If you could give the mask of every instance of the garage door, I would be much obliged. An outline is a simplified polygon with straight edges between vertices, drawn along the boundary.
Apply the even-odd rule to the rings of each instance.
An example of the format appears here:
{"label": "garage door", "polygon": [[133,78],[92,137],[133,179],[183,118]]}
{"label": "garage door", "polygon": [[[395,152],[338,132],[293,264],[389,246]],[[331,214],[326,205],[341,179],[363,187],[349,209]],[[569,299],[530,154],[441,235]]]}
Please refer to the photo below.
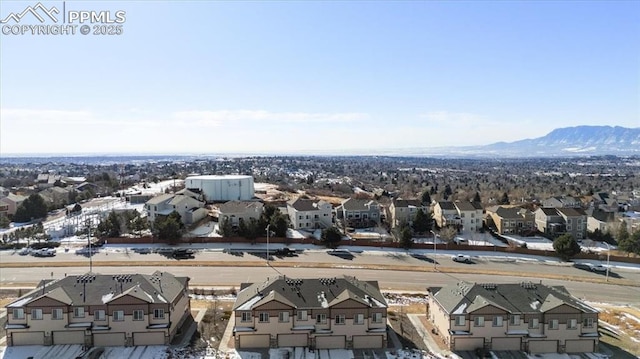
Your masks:
{"label": "garage door", "polygon": [[384,337],[381,335],[372,335],[370,336],[353,336],[353,349],[374,349],[383,348]]}
{"label": "garage door", "polygon": [[270,334],[264,335],[241,335],[239,338],[239,344],[240,348],[270,348]]}
{"label": "garage door", "polygon": [[529,352],[533,354],[536,353],[553,353],[558,351],[558,342],[556,341],[530,341],[529,344]]}
{"label": "garage door", "polygon": [[580,353],[595,352],[595,340],[565,340],[565,353]]}
{"label": "garage door", "polygon": [[30,332],[18,333],[14,332],[12,334],[13,346],[30,345],[44,345],[44,332]]}
{"label": "garage door", "polygon": [[491,350],[508,351],[521,351],[521,340],[520,336],[515,338],[492,338],[492,343]]}
{"label": "garage door", "polygon": [[125,333],[98,333],[93,335],[93,346],[99,347],[110,346],[125,346]]}
{"label": "garage door", "polygon": [[53,345],[72,344],[84,344],[84,330],[80,331],[56,331],[52,332],[53,334]]}
{"label": "garage door", "polygon": [[146,332],[142,333],[133,333],[133,340],[134,346],[155,345],[165,345],[165,336],[164,332]]}
{"label": "garage door", "polygon": [[346,336],[322,336],[320,337],[316,337],[316,349],[344,349],[346,346]]}
{"label": "garage door", "polygon": [[459,351],[471,351],[480,348],[484,348],[484,338],[455,338],[455,346],[454,350]]}
{"label": "garage door", "polygon": [[278,334],[278,347],[304,347],[308,346],[308,334]]}

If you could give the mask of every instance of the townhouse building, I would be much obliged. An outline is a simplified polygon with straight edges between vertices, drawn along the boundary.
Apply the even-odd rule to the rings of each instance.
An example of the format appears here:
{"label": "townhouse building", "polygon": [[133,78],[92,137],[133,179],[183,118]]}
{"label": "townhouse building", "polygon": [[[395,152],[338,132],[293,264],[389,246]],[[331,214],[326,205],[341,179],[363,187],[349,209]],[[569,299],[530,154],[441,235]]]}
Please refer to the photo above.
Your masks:
{"label": "townhouse building", "polygon": [[535,220],[536,226],[539,231],[552,236],[557,236],[566,233],[570,234],[576,239],[581,239],[586,238],[587,224],[587,215],[581,208],[564,207],[560,208],[550,207],[540,207],[535,212]]}
{"label": "townhouse building", "polygon": [[521,234],[535,229],[535,215],[530,211],[524,208],[509,206],[493,206],[486,209],[486,215],[491,221],[499,234]]}
{"label": "townhouse building", "polygon": [[187,192],[172,194],[162,194],[147,201],[144,206],[148,219],[152,224],[159,216],[167,216],[174,211],[180,214],[183,224],[188,225],[194,223],[207,216],[208,212],[205,207],[205,203],[193,197],[192,192],[187,190]]}
{"label": "townhouse building", "polygon": [[218,221],[219,223],[226,219],[234,227],[238,226],[241,220],[247,223],[252,219],[258,220],[261,216],[263,212],[263,203],[256,201],[229,201],[217,206],[218,216]]}
{"label": "townhouse building", "polygon": [[300,198],[297,198],[287,202],[287,211],[292,228],[297,229],[325,229],[332,226],[332,220],[333,216],[332,211],[332,205],[325,201]]}
{"label": "townhouse building", "polygon": [[345,200],[335,209],[336,219],[344,221],[347,227],[361,228],[372,227],[380,224],[381,218],[381,206],[377,201],[368,199],[362,199],[350,198]]}
{"label": "townhouse building", "polygon": [[483,225],[483,208],[481,203],[475,202],[459,201],[455,201],[454,205],[457,211],[461,227],[461,231],[464,233],[475,232],[479,231]]}
{"label": "townhouse building", "polygon": [[6,306],[7,312],[7,321],[5,326],[8,346],[77,344],[89,346],[117,346],[166,345],[170,343],[179,328],[190,315],[190,303],[188,293],[189,277],[178,277],[166,272],[157,271],[151,275],[134,274],[130,275],[104,275],[92,273],[76,276],[69,276],[56,280],[42,280],[36,288]]}
{"label": "townhouse building", "polygon": [[428,309],[428,317],[437,329],[439,335],[451,350],[462,351],[479,349],[525,351],[532,354],[541,353],[583,353],[596,351],[599,343],[598,324],[598,311],[575,298],[562,286],[549,286],[528,282],[509,284],[480,284],[464,282],[460,282],[448,286],[429,288]]}
{"label": "townhouse building", "polygon": [[376,281],[361,281],[349,276],[329,278],[309,278],[303,279],[281,276],[269,278],[261,283],[243,283],[233,308],[235,348],[306,347],[321,349],[346,349],[385,348],[387,343],[386,327],[387,323],[387,305]]}
{"label": "townhouse building", "polygon": [[443,228],[447,226],[460,226],[462,223],[458,210],[453,202],[445,201],[439,201],[434,205],[433,215],[434,219],[439,227]]}
{"label": "townhouse building", "polygon": [[415,217],[419,210],[422,210],[424,214],[428,216],[430,213],[430,206],[427,204],[422,204],[420,200],[416,199],[409,200],[401,199],[394,199],[388,207],[391,228],[395,228],[402,223],[405,223],[411,226]]}

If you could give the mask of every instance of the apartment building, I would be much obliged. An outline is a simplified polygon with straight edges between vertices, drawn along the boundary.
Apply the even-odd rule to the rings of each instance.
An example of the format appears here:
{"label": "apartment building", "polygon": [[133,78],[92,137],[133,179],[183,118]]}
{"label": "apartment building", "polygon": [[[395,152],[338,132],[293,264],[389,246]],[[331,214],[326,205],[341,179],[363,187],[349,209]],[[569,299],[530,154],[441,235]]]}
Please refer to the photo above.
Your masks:
{"label": "apartment building", "polygon": [[91,346],[119,346],[164,345],[169,344],[182,324],[190,315],[190,303],[188,295],[188,277],[178,277],[166,272],[157,271],[151,275],[105,275],[90,273],[78,276],[69,276],[56,280],[44,280],[33,290],[6,306],[7,312],[7,321],[5,326],[8,346],[76,344]]}
{"label": "apartment building", "polygon": [[348,349],[385,348],[387,341],[386,327],[387,319],[387,304],[379,289],[377,281],[361,281],[353,277],[296,279],[283,276],[269,278],[264,282],[242,284],[233,309],[235,348],[306,347],[321,349]]}
{"label": "apartment building", "polygon": [[398,226],[402,223],[405,223],[411,226],[419,210],[422,210],[424,214],[428,216],[430,213],[430,208],[428,204],[426,205],[422,204],[420,200],[416,199],[411,200],[399,199],[394,199],[388,207],[391,227],[394,228]]}
{"label": "apartment building", "polygon": [[297,198],[287,202],[287,211],[292,228],[297,229],[325,229],[332,226],[332,205],[326,201]]}
{"label": "apartment building", "polygon": [[575,298],[562,286],[549,286],[528,282],[512,284],[479,284],[464,282],[460,282],[448,286],[429,288],[428,317],[437,329],[439,335],[451,350],[464,351],[477,349],[526,351],[532,354],[561,352],[566,353],[583,353],[596,351],[599,343],[598,324],[598,311]]}

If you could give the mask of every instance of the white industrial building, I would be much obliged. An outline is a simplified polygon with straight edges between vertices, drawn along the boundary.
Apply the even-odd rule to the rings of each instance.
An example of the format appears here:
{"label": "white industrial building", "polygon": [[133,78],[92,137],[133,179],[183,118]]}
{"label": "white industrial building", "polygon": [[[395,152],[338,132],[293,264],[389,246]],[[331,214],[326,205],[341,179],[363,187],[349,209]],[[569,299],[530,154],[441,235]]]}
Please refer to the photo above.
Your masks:
{"label": "white industrial building", "polygon": [[240,201],[246,201],[254,198],[254,181],[252,176],[244,175],[199,175],[187,177],[185,181],[185,187],[189,189],[195,189],[201,191],[207,202],[229,201],[233,200]]}

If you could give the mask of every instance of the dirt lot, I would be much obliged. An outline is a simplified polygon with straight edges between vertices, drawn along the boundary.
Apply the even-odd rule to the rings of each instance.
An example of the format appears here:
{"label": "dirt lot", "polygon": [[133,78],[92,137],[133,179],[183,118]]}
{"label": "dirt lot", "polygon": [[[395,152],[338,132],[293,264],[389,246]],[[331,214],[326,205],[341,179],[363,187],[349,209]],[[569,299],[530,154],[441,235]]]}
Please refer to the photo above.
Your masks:
{"label": "dirt lot", "polygon": [[[624,306],[616,306],[598,303],[595,307],[601,311],[599,317],[599,329],[601,336],[601,341],[614,347],[625,348],[627,352],[631,353],[635,355],[640,355],[640,310],[636,308]],[[617,357],[624,357],[625,353],[617,353]]]}

